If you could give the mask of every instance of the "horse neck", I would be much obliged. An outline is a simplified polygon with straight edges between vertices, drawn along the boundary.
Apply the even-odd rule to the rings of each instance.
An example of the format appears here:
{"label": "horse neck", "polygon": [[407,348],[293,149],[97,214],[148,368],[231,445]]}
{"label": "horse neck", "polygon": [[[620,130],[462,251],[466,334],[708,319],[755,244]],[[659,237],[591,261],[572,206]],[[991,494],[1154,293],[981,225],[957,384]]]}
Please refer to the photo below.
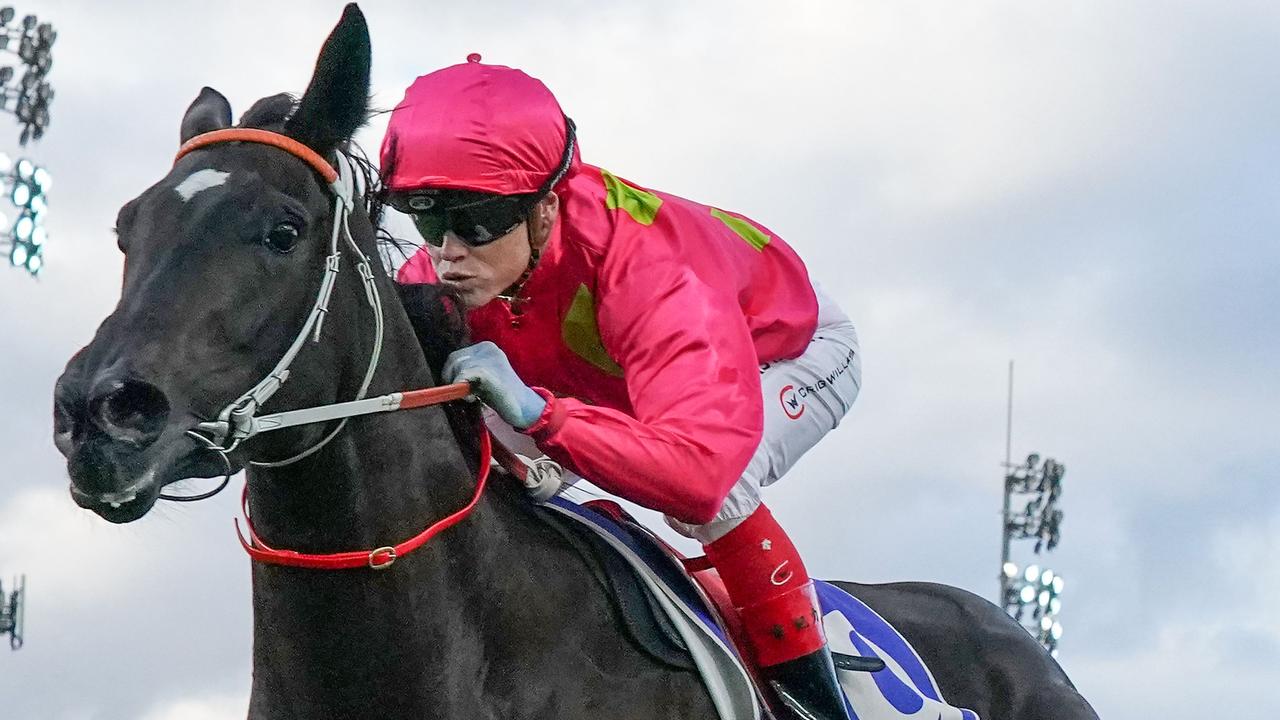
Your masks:
{"label": "horse neck", "polygon": [[[691,675],[674,680],[617,633],[608,597],[578,553],[555,531],[533,517],[521,487],[497,477],[467,519],[385,570],[322,571],[254,564],[254,680],[249,717],[279,719],[472,717],[547,699],[536,689],[547,682],[546,667],[597,675],[605,665],[620,678],[650,678],[641,695],[684,697],[691,708],[706,695]],[[266,543],[316,553],[370,548],[399,543],[464,505],[475,488],[475,478],[439,407],[354,420],[330,446],[297,465],[250,477],[250,505]],[[413,388],[431,379],[402,308],[388,313],[387,362],[374,393]],[[604,706],[615,693],[612,682],[585,688],[567,680],[566,697],[593,691],[582,707]],[[618,717],[650,717],[643,702],[638,713]]]}
{"label": "horse neck", "polygon": [[[254,564],[255,704],[275,705],[287,696],[296,707],[299,696],[314,704],[310,717],[341,715],[336,708],[358,708],[381,692],[403,694],[404,682],[421,687],[422,666],[448,647],[448,612],[438,608],[442,597],[458,597],[469,576],[457,572],[458,557],[487,553],[484,545],[506,534],[495,528],[501,514],[477,512],[457,526],[386,570],[309,570]],[[249,502],[258,535],[272,547],[318,553],[365,549],[398,544],[465,504],[476,487],[474,475],[440,407],[352,419],[334,440],[310,457],[286,467],[251,471],[248,483]],[[369,395],[429,386],[432,378],[404,312],[390,288],[383,287],[386,333],[380,366]],[[332,301],[346,308],[329,319],[334,326],[362,327],[350,311],[368,312],[351,287]],[[338,345],[354,348],[348,374],[362,375],[369,345],[363,338]],[[370,658],[413,659],[407,663],[366,662]],[[425,596],[434,594],[432,613],[422,613]],[[341,671],[349,682],[334,682],[332,673]]]}

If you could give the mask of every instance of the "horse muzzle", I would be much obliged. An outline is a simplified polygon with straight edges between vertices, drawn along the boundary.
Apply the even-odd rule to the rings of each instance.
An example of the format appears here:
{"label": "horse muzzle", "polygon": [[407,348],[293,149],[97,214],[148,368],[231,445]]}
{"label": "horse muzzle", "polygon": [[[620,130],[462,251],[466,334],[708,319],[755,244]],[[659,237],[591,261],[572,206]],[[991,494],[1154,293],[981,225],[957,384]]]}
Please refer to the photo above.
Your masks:
{"label": "horse muzzle", "polygon": [[182,479],[220,474],[225,465],[189,438],[185,431],[196,424],[195,418],[176,418],[164,393],[155,386],[139,379],[107,376],[84,382],[69,372],[60,379],[55,390],[54,443],[66,459],[72,497],[76,504],[116,524],[138,520],[152,508],[165,485]]}
{"label": "horse muzzle", "polygon": [[70,488],[70,492],[74,501],[78,506],[92,511],[112,523],[126,523],[139,519],[151,509],[159,495],[160,486],[155,481],[154,472],[146,472],[140,478],[116,491],[88,491],[80,488],[73,473]]}

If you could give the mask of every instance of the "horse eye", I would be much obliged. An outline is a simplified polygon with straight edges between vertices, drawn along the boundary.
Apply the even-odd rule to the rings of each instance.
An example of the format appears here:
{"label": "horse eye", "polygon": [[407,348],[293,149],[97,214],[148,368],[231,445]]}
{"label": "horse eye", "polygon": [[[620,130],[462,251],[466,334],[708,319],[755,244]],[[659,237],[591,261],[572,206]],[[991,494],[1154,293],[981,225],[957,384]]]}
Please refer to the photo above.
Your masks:
{"label": "horse eye", "polygon": [[291,223],[285,222],[277,225],[265,236],[264,243],[278,253],[287,253],[293,250],[299,237],[299,230],[297,226]]}

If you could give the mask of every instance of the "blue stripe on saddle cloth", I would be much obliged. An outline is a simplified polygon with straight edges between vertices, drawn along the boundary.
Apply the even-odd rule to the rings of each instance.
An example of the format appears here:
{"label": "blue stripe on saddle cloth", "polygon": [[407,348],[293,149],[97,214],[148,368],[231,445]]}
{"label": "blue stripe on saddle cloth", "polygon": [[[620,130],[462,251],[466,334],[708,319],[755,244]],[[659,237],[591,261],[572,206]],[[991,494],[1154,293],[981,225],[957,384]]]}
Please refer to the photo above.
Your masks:
{"label": "blue stripe on saddle cloth", "polygon": [[[707,686],[721,720],[759,720],[764,712],[747,672],[715,614],[680,562],[642,527],[630,528],[599,512],[560,496],[547,501],[546,506],[581,523],[605,539],[631,566],[668,615],[686,643]],[[830,583],[814,581],[824,617],[824,626],[832,651],[851,655],[874,656],[885,660],[886,668],[878,672],[838,672],[852,720],[980,720],[973,711],[947,706],[928,668],[900,633],[862,602]]]}

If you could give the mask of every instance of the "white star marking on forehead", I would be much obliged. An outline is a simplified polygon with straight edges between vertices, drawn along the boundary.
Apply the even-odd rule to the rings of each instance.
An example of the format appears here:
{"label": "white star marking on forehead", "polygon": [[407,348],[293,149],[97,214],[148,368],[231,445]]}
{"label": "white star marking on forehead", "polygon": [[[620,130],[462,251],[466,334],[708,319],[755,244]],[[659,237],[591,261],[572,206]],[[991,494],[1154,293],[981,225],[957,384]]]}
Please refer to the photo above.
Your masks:
{"label": "white star marking on forehead", "polygon": [[194,172],[174,188],[184,202],[188,202],[193,197],[200,192],[213,187],[224,185],[230,173],[209,168]]}

